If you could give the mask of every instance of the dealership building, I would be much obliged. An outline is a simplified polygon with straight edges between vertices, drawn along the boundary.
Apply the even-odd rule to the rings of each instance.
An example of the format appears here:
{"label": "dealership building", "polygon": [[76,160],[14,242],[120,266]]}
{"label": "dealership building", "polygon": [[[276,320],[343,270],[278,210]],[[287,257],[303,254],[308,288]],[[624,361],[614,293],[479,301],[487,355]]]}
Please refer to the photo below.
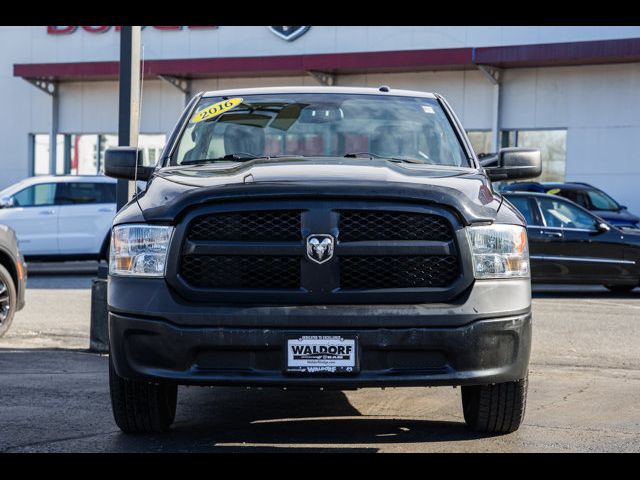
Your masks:
{"label": "dealership building", "polygon": [[[423,26],[419,27],[339,26],[284,27],[280,26],[147,26],[142,31],[143,79],[139,141],[150,163],[154,163],[188,98],[200,91],[234,88],[285,85],[381,86],[441,93],[449,100],[470,136],[477,153],[494,151],[501,146],[521,146],[541,148],[544,180],[586,181],[603,189],[632,211],[640,212],[640,152],[636,146],[640,135],[640,27],[525,26]],[[28,176],[51,173],[94,174],[102,170],[104,149],[117,143],[119,28],[111,26],[19,26],[0,28],[0,99],[4,112],[0,120],[0,143],[2,147],[0,189]]]}

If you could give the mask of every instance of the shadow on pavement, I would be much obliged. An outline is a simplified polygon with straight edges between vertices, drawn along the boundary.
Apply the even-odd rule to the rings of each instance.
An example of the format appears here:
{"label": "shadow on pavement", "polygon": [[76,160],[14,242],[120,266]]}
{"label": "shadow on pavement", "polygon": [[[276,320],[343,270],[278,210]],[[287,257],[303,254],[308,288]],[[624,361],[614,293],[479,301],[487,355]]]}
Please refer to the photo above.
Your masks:
{"label": "shadow on pavement", "polygon": [[469,431],[463,422],[456,422],[364,416],[351,405],[346,395],[341,391],[284,391],[276,389],[248,390],[237,388],[191,388],[180,388],[177,418],[169,433],[160,435],[138,435],[114,434],[110,449],[117,451],[134,451],[140,448],[156,451],[191,451],[195,452],[216,451],[297,452],[325,451],[332,452],[360,452],[377,451],[376,447],[361,447],[365,445],[460,441],[482,438],[487,436]]}
{"label": "shadow on pavement", "polygon": [[[14,451],[189,452],[215,452],[244,451],[269,452],[374,452],[382,445],[409,445],[433,442],[456,442],[484,438],[488,436],[469,431],[462,421],[442,421],[417,418],[402,418],[402,409],[385,416],[363,415],[350,402],[344,391],[294,390],[266,389],[179,387],[177,418],[169,433],[155,435],[130,435],[122,433],[116,426],[112,416],[108,383],[108,361],[106,357],[80,351],[60,349],[1,349],[0,357],[0,398],[3,405],[10,405],[14,409],[0,410],[0,424],[8,421],[5,442],[0,435],[0,450]],[[366,409],[375,411],[375,404]]]}
{"label": "shadow on pavement", "polygon": [[[28,373],[40,374],[44,376],[63,373],[71,375],[103,372],[106,378],[108,361],[106,355],[95,353],[86,349],[81,349],[58,347],[40,347],[28,348],[7,346],[0,343],[0,374],[17,375]],[[64,387],[52,383],[53,392]]]}

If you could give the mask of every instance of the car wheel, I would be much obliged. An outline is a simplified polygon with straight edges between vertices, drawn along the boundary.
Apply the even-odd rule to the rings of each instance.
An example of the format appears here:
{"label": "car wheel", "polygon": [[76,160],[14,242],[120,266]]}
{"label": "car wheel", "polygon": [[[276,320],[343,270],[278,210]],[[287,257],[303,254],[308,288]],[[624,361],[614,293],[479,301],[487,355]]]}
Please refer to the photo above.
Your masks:
{"label": "car wheel", "polygon": [[167,431],[174,420],[175,416],[177,400],[177,385],[164,385],[126,379],[122,378],[117,374],[110,357],[109,364],[109,379],[112,408],[115,421],[119,428],[126,433],[158,433]]}
{"label": "car wheel", "polygon": [[636,285],[605,285],[606,288],[613,292],[618,293],[627,293],[631,291],[638,286]]}
{"label": "car wheel", "polygon": [[17,295],[15,286],[12,278],[10,274],[4,266],[0,265],[0,337],[2,337],[8,330],[12,322],[16,309],[16,303]]}
{"label": "car wheel", "polygon": [[516,431],[523,421],[525,412],[528,382],[528,378],[517,381],[478,386],[462,386],[462,402],[465,421],[469,428],[476,431],[491,433],[510,433]]}

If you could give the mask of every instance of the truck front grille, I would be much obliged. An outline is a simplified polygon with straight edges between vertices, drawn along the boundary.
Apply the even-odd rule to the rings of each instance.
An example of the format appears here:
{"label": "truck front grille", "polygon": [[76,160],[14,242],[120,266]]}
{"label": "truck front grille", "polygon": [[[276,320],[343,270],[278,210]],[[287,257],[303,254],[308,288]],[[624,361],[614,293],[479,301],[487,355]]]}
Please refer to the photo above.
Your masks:
{"label": "truck front grille", "polygon": [[[462,228],[454,214],[430,207],[392,203],[331,200],[315,200],[297,199],[294,210],[286,200],[200,207],[186,216],[184,223],[178,226],[174,239],[178,242],[180,254],[171,258],[167,271],[167,280],[186,298],[215,302],[328,304],[333,303],[420,303],[444,300],[462,291],[473,280],[471,275],[465,276],[457,238],[456,230]],[[323,235],[334,240],[333,258],[320,263],[308,255],[306,241],[309,235]]]}
{"label": "truck front grille", "polygon": [[429,288],[446,286],[458,277],[459,273],[456,257],[452,256],[345,256],[340,259],[341,287],[348,289],[387,289],[410,288]]}
{"label": "truck front grille", "polygon": [[341,241],[384,240],[423,240],[448,241],[452,239],[451,229],[445,219],[437,216],[410,212],[361,210],[342,210],[340,214],[339,228]]}
{"label": "truck front grille", "polygon": [[188,238],[194,240],[212,240],[277,241],[300,240],[300,210],[276,210],[274,211],[248,211],[212,214],[196,218],[191,225]]}
{"label": "truck front grille", "polygon": [[238,289],[270,288],[275,289],[296,289],[300,287],[300,257],[292,256],[254,256],[214,255],[185,255],[182,260],[182,275],[193,286],[199,288]]}

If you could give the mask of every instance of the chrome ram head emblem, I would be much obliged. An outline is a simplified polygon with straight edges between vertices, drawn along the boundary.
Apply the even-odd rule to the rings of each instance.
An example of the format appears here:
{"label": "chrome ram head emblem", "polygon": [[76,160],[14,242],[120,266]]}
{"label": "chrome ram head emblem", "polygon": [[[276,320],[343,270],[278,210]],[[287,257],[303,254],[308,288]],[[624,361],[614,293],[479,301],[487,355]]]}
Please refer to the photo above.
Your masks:
{"label": "chrome ram head emblem", "polygon": [[282,39],[288,41],[292,41],[298,38],[307,32],[311,27],[309,26],[269,26],[270,31]]}
{"label": "chrome ram head emblem", "polygon": [[307,239],[306,243],[307,249],[307,255],[309,259],[319,264],[321,264],[329,260],[333,257],[334,247],[334,239],[331,235],[321,234],[316,235],[310,235]]}

